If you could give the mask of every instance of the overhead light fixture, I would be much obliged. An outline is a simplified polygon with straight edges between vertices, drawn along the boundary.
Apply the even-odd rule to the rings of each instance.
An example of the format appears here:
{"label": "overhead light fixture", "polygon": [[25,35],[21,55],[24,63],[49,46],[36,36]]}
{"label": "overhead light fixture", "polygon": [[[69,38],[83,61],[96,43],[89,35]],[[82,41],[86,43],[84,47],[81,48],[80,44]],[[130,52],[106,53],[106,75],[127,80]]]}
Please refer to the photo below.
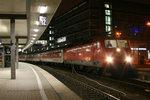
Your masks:
{"label": "overhead light fixture", "polygon": [[21,45],[17,46],[20,47],[24,47]]}
{"label": "overhead light fixture", "polygon": [[35,41],[31,40],[30,44],[31,44]]}
{"label": "overhead light fixture", "polygon": [[1,22],[0,25],[0,32],[8,32],[8,29],[5,25],[1,25]]}
{"label": "overhead light fixture", "polygon": [[41,15],[42,14],[47,12],[47,6],[40,6],[38,7],[38,11]]}
{"label": "overhead light fixture", "polygon": [[34,32],[38,32],[40,30],[38,29],[33,29]]}
{"label": "overhead light fixture", "polygon": [[38,36],[36,35],[38,34],[33,34],[34,37]]}
{"label": "overhead light fixture", "polygon": [[39,25],[39,21],[35,21],[35,24],[38,25]]}
{"label": "overhead light fixture", "polygon": [[20,53],[22,50],[22,49],[18,49]]}
{"label": "overhead light fixture", "polygon": [[35,40],[37,38],[32,38],[32,40]]}

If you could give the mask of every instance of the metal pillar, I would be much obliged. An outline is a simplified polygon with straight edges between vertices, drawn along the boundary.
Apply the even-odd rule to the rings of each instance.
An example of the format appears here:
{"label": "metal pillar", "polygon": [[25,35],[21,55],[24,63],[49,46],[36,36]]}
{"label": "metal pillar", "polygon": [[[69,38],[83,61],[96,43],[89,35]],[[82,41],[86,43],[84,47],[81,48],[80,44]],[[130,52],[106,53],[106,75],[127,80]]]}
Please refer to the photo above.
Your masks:
{"label": "metal pillar", "polygon": [[15,19],[12,19],[10,20],[11,24],[10,22],[11,26],[10,24],[11,28],[10,26],[11,34],[11,79],[16,79],[16,74],[15,63],[16,59],[15,55],[16,57],[15,52]]}
{"label": "metal pillar", "polygon": [[5,66],[5,46],[3,46],[3,50],[2,63],[2,68],[6,67]]}
{"label": "metal pillar", "polygon": [[18,63],[18,48],[19,50],[18,45],[18,37],[16,40],[16,68],[18,69],[19,68]]}

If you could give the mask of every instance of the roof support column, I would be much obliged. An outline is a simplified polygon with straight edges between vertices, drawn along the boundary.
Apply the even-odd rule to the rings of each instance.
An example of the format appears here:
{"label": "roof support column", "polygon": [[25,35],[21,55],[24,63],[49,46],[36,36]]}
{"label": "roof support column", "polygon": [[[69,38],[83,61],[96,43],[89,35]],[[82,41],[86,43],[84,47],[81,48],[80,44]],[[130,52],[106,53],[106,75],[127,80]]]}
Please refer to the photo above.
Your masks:
{"label": "roof support column", "polygon": [[15,63],[16,59],[15,50],[16,49],[15,46],[15,19],[10,19],[10,25],[11,35],[10,33],[11,37],[11,79],[16,79],[16,72]]}
{"label": "roof support column", "polygon": [[6,67],[5,66],[5,46],[3,46],[3,52],[2,56],[3,54],[2,59],[2,68]]}
{"label": "roof support column", "polygon": [[19,68],[18,63],[18,48],[19,50],[18,45],[18,38],[16,38],[16,68],[18,69]]}

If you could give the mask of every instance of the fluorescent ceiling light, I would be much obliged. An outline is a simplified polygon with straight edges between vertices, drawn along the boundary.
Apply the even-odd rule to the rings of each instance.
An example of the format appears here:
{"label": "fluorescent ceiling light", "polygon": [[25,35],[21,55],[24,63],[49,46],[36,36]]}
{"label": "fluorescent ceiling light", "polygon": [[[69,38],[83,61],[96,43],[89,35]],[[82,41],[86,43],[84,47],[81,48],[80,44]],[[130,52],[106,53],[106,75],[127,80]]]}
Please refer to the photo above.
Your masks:
{"label": "fluorescent ceiling light", "polygon": [[38,25],[39,25],[39,21],[35,21],[35,24]]}
{"label": "fluorescent ceiling light", "polygon": [[32,40],[35,40],[37,38],[32,38]]}
{"label": "fluorescent ceiling light", "polygon": [[24,47],[21,45],[17,46],[20,47]]}
{"label": "fluorescent ceiling light", "polygon": [[40,30],[38,29],[33,29],[34,32],[38,32]]}
{"label": "fluorescent ceiling light", "polygon": [[34,41],[32,39],[30,44],[32,44]]}
{"label": "fluorescent ceiling light", "polygon": [[7,26],[1,25],[0,26],[0,32],[8,32],[8,30]]}
{"label": "fluorescent ceiling light", "polygon": [[34,37],[38,36],[36,35],[38,34],[33,34]]}
{"label": "fluorescent ceiling light", "polygon": [[42,14],[47,12],[47,6],[39,6],[38,9],[39,13],[41,13]]}
{"label": "fluorescent ceiling light", "polygon": [[22,49],[18,49],[20,53],[22,50]]}

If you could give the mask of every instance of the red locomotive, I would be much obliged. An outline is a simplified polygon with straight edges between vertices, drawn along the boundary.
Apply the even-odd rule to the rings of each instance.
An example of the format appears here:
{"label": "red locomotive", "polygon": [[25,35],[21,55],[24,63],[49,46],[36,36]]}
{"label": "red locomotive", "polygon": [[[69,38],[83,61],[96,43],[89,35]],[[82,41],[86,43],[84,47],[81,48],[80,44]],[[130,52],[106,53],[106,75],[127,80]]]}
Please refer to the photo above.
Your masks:
{"label": "red locomotive", "polygon": [[[121,76],[128,75],[133,72],[132,63],[132,59],[130,46],[130,42],[128,39],[122,38],[112,38],[109,37],[105,38],[100,38],[96,39],[91,43],[85,45],[77,46],[75,47],[58,50],[49,51],[39,54],[34,54],[35,56],[32,54],[29,55],[25,57],[20,57],[26,59],[19,59],[22,61],[26,60],[35,61],[49,62],[62,63],[66,64],[77,65],[77,67],[81,69],[87,70],[91,69],[92,71],[93,69],[98,72],[103,72],[112,74],[114,76]],[[23,56],[22,54],[21,56]],[[27,58],[28,57],[30,58]],[[39,58],[41,59],[38,59]]]}

